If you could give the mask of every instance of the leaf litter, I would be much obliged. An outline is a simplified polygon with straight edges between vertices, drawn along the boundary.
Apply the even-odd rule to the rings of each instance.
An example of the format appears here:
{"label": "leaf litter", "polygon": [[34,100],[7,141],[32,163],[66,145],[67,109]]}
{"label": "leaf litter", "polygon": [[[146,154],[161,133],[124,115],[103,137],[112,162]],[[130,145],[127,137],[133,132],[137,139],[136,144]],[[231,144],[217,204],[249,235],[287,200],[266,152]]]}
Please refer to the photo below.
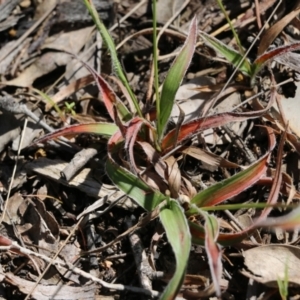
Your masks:
{"label": "leaf litter", "polygon": [[[299,281],[293,271],[299,262],[298,247],[299,210],[284,207],[285,202],[296,207],[299,196],[299,145],[298,118],[290,114],[298,111],[295,65],[288,64],[288,57],[298,57],[295,51],[276,58],[277,65],[264,67],[255,77],[254,86],[243,73],[219,96],[233,70],[208,44],[199,43],[187,72],[188,80],[182,84],[175,97],[177,102],[169,119],[169,107],[161,107],[166,117],[158,134],[168,133],[162,140],[161,154],[150,143],[155,137],[143,142],[140,131],[152,126],[137,118],[122,124],[135,107],[130,94],[125,92],[124,83],[103,75],[114,75],[109,57],[100,37],[95,33],[92,20],[80,1],[72,1],[73,19],[66,15],[67,0],[62,7],[54,1],[32,2],[0,1],[0,8],[6,15],[0,22],[1,48],[0,53],[1,101],[13,96],[16,110],[8,110],[2,104],[0,121],[1,169],[0,173],[2,221],[1,236],[1,281],[6,297],[42,299],[56,298],[73,299],[102,297],[140,300],[141,294],[156,297],[173,277],[183,286],[175,291],[183,298],[212,297],[215,293],[245,299],[250,278],[263,284],[263,290],[279,296],[277,279],[283,280],[286,269],[291,296],[299,296]],[[144,199],[161,199],[160,193],[169,190],[171,196],[212,210],[216,204],[233,206],[231,219],[224,209],[198,217],[192,207],[187,211],[193,242],[189,262],[180,262],[187,271],[183,278],[173,266],[181,260],[171,250],[175,242],[170,235],[172,213],[181,216],[181,207],[172,199],[168,208],[159,216],[168,233],[166,237],[150,203],[145,206],[150,210],[136,232],[142,249],[140,253],[130,249],[124,227],[126,217],[136,220],[141,217],[141,210],[134,201],[136,194],[128,192],[129,198],[111,182],[107,174],[119,170],[113,163],[105,165],[107,157],[107,136],[97,134],[105,131],[114,137],[109,143],[111,147],[125,142],[128,153],[119,149],[111,157],[136,175],[123,184],[128,190],[136,178],[142,178],[146,184],[146,193],[157,190],[154,198],[150,194]],[[146,35],[138,35],[143,28],[152,27],[146,1],[123,1],[113,7],[113,1],[93,1],[108,28],[119,18],[129,14],[111,34],[116,43],[135,32],[138,37],[126,43],[119,50],[129,83],[134,82],[134,92],[144,113],[153,122],[153,104],[146,99],[152,98],[151,63],[152,40]],[[234,44],[223,14],[215,1],[198,2],[191,0],[182,11],[178,1],[158,1],[160,11],[159,20],[163,25],[176,13],[180,14],[168,29],[162,32],[159,43],[159,75],[161,84],[172,64],[163,56],[177,52],[184,41],[172,33],[185,34],[194,14],[198,15],[198,28],[226,44]],[[281,13],[270,21],[270,26],[249,56],[250,61],[276,46],[297,43],[298,1],[293,5],[283,0]],[[264,22],[275,8],[277,1],[265,1],[254,9],[253,1],[240,0],[240,8],[228,1],[223,2],[231,19],[240,18],[235,25],[244,47],[249,47],[249,35],[258,35],[258,19]],[[75,155],[84,148],[93,149],[77,170],[67,172],[66,167],[71,163],[76,164]],[[58,128],[64,128],[47,144],[36,144],[35,139]],[[271,90],[261,88],[266,77],[275,85],[290,79],[290,82]],[[136,266],[133,262],[141,253],[149,255],[152,262],[149,266],[145,258]],[[249,231],[239,226],[240,217],[247,217]],[[286,131],[286,139],[275,147],[274,133],[278,139]],[[124,129],[123,134],[116,134],[117,126],[108,125],[112,120]],[[35,113],[35,117],[26,114],[26,110],[17,110],[22,104]],[[69,128],[70,135],[60,138],[66,127],[74,124],[79,126]],[[149,284],[139,289],[142,276],[146,276]],[[263,203],[278,206],[272,209],[257,206]],[[292,36],[286,27],[290,23],[296,33]],[[33,119],[24,127],[24,114]],[[43,91],[51,100],[41,96],[33,88]],[[16,160],[18,164],[15,178],[11,176]],[[148,273],[134,272],[147,265]],[[93,79],[100,85],[100,100]],[[102,121],[104,131],[93,124]],[[113,94],[117,104],[109,103]],[[182,220],[178,227],[182,228],[187,224]],[[17,148],[24,149],[17,158]],[[26,130],[20,147],[21,133]],[[242,101],[253,96],[247,104]],[[171,152],[177,145],[180,150]],[[233,246],[221,248],[220,244]]]}

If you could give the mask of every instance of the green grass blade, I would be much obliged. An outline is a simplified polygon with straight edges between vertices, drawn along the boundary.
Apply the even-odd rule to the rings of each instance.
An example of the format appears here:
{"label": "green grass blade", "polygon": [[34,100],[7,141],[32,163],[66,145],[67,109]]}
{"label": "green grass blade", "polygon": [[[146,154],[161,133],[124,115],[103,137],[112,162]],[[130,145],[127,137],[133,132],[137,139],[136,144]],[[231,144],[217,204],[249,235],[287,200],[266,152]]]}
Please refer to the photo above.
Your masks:
{"label": "green grass blade", "polygon": [[[234,67],[238,67],[239,65],[239,70],[248,76],[251,77],[252,73],[252,68],[250,63],[247,59],[243,59],[243,56],[230,47],[213,37],[202,31],[199,31],[202,38],[212,47],[218,52],[226,58]],[[239,63],[243,60],[241,64]]]}
{"label": "green grass blade", "polygon": [[244,54],[244,50],[241,43],[239,38],[236,32],[228,15],[223,5],[222,0],[217,0],[219,6],[222,11],[232,32],[237,44],[239,48],[240,54]]}
{"label": "green grass blade", "polygon": [[64,113],[54,101],[48,95],[37,89],[33,88],[32,89],[33,91],[37,93],[43,98],[44,98],[49,105],[55,109],[59,116],[62,121],[65,121],[66,118]]}
{"label": "green grass blade", "polygon": [[109,50],[111,56],[113,69],[117,76],[121,81],[127,90],[132,100],[136,110],[139,116],[142,117],[142,113],[139,106],[138,102],[133,92],[130,87],[125,75],[123,72],[121,65],[118,59],[116,48],[114,43],[108,31],[100,19],[98,13],[95,8],[92,2],[92,0],[84,0],[84,2],[96,26],[107,46]]}
{"label": "green grass blade", "polygon": [[153,21],[153,55],[154,75],[154,86],[155,90],[156,106],[156,113],[158,118],[156,119],[159,119],[160,113],[160,103],[159,84],[158,65],[158,49],[157,30],[157,26],[156,21],[157,23],[156,11],[157,13],[156,5],[156,1],[152,1]]}
{"label": "green grass blade", "polygon": [[109,158],[106,163],[106,170],[107,174],[115,185],[122,191],[131,198],[139,205],[143,208],[148,211],[152,211],[152,210],[167,197],[158,191],[154,191],[146,184],[139,178],[127,170],[121,167],[114,162]]}
{"label": "green grass blade", "polygon": [[158,102],[159,106],[157,113],[157,123],[158,141],[160,142],[162,138],[165,128],[169,120],[170,115],[172,110],[176,93],[190,64],[195,48],[197,33],[197,21],[195,17],[191,23],[188,36],[185,43],[170,69],[163,84],[160,101]]}
{"label": "green grass blade", "polygon": [[175,299],[183,281],[188,261],[191,245],[191,238],[188,226],[187,220],[185,217],[183,210],[175,200],[171,200],[168,206],[163,207],[160,212],[160,218],[164,228],[165,228],[168,240],[172,247],[175,256],[176,262],[176,269],[173,277],[164,291],[160,299],[164,300]]}

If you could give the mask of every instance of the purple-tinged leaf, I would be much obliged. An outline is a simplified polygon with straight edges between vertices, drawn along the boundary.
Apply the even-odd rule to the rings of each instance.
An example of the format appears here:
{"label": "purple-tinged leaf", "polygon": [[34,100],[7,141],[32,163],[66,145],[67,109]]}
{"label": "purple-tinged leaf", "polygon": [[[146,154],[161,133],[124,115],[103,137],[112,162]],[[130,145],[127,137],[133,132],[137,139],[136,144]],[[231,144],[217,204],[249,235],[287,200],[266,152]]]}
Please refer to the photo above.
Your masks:
{"label": "purple-tinged leaf", "polygon": [[221,283],[222,269],[221,252],[219,247],[217,243],[219,232],[219,226],[217,218],[215,216],[205,213],[205,220],[206,218],[204,229],[205,227],[205,249],[208,257],[209,265],[214,285],[216,292],[217,297],[221,297],[221,288],[220,290]]}
{"label": "purple-tinged leaf", "polygon": [[121,117],[124,121],[128,120],[132,117],[125,105],[124,105],[118,97],[110,86],[100,74],[99,74],[91,67],[88,64],[81,60],[81,62],[89,71],[93,76],[101,93],[103,101],[108,112],[113,121],[114,119],[115,121],[114,114],[114,108],[115,106],[117,110]]}
{"label": "purple-tinged leaf", "polygon": [[[251,186],[255,183],[266,173],[267,167],[267,163],[269,159],[270,153],[275,146],[275,136],[273,131],[271,128],[265,127],[268,132],[269,142],[269,148],[267,153],[259,160],[255,163],[250,166],[246,169],[236,174],[231,177],[211,186],[197,194],[194,198],[191,199],[191,203],[195,204],[198,207],[210,206],[214,206],[226,200],[235,196]],[[189,215],[196,214],[198,211],[192,208],[186,212],[188,216]]]}
{"label": "purple-tinged leaf", "polygon": [[[283,152],[283,148],[286,138],[286,133],[284,133],[281,137],[280,142],[278,148],[279,149],[277,154],[276,163],[276,168],[274,177],[271,189],[268,197],[267,204],[269,205],[273,205],[277,203],[278,196],[279,194],[282,181],[281,164],[282,164]],[[268,216],[272,209],[272,207],[266,207],[262,212],[257,220],[254,224],[255,227],[256,225],[255,223],[265,219]]]}
{"label": "purple-tinged leaf", "polygon": [[277,58],[277,57],[285,55],[290,52],[300,49],[300,42],[295,43],[290,45],[286,45],[281,47],[278,47],[270,51],[263,54],[256,59],[253,64],[253,70],[252,77],[253,77],[260,71],[264,64],[266,64],[269,60]]}
{"label": "purple-tinged leaf", "polygon": [[[242,241],[247,238],[254,232],[255,228],[251,227],[248,228],[242,231],[234,233],[220,233],[217,240],[218,243],[224,246],[228,246],[233,245]],[[192,237],[192,242],[195,244],[204,245],[205,241],[205,230],[203,226],[194,223],[190,221],[189,222],[189,226]]]}
{"label": "purple-tinged leaf", "polygon": [[96,123],[77,124],[62,128],[55,131],[46,135],[35,141],[34,142],[35,144],[40,143],[42,143],[48,140],[64,136],[76,135],[82,133],[97,134],[105,136],[111,136],[115,134],[118,130],[118,128],[115,124],[109,123],[102,123],[98,122]]}
{"label": "purple-tinged leaf", "polygon": [[275,100],[275,88],[270,93],[270,100],[266,108],[258,111],[239,113],[223,113],[205,117],[189,122],[180,127],[178,135],[176,129],[171,130],[164,138],[161,146],[163,153],[165,153],[172,149],[175,145],[179,144],[195,135],[204,130],[211,128],[219,127],[231,122],[239,122],[244,121],[248,119],[258,118],[269,110],[272,106]]}

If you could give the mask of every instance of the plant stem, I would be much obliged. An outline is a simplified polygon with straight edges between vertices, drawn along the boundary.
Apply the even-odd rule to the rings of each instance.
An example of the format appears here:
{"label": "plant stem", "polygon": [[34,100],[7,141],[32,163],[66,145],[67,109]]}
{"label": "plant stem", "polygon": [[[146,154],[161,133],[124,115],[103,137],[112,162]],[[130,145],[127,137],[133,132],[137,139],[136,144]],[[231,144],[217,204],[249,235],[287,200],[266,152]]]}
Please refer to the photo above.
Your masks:
{"label": "plant stem", "polygon": [[156,108],[157,120],[160,120],[160,99],[159,90],[158,71],[158,49],[157,32],[156,19],[157,21],[156,14],[156,0],[152,0],[153,23],[153,54],[154,74],[154,84],[155,88],[156,104]]}
{"label": "plant stem", "polygon": [[235,30],[227,13],[223,5],[222,0],[217,0],[218,4],[224,15],[233,34],[237,44],[239,48],[240,53],[243,54],[244,54],[244,50],[242,46],[238,36]]}

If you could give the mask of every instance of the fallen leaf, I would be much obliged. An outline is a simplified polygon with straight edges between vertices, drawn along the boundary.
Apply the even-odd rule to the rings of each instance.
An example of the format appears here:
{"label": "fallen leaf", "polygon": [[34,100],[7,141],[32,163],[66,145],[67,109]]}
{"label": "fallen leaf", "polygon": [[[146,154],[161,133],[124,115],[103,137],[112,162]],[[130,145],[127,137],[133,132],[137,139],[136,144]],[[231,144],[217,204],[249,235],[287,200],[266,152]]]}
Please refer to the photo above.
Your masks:
{"label": "fallen leaf", "polygon": [[[30,299],[44,300],[53,299],[77,300],[82,299],[90,300],[95,299],[95,290],[96,292],[95,284],[88,285],[86,284],[79,286],[70,286],[65,284],[57,285],[48,285],[38,284],[36,288],[32,292]],[[4,273],[0,270],[0,275],[4,276],[4,280],[5,282],[17,287],[22,293],[26,294],[30,293],[32,289],[35,285],[35,282],[28,281],[20,278],[21,277],[16,276],[11,273]]]}
{"label": "fallen leaf", "polygon": [[277,281],[278,279],[283,280],[285,277],[285,271],[287,267],[288,281],[289,285],[300,285],[299,269],[300,267],[300,250],[298,247],[287,245],[267,245],[259,247],[247,250],[243,253],[245,260],[245,265],[248,270],[241,270],[242,274],[259,282],[271,287],[278,287]]}

